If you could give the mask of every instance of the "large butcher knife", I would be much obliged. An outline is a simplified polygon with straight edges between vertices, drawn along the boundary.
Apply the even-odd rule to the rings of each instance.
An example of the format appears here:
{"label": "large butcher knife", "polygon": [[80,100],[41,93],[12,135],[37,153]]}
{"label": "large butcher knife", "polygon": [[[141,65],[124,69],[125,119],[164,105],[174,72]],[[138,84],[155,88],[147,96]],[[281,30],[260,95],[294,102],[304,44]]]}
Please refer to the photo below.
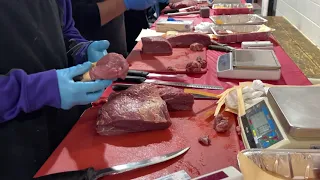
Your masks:
{"label": "large butcher knife", "polygon": [[94,168],[90,168],[82,170],[76,171],[65,172],[53,174],[36,178],[34,179],[39,180],[96,180],[104,176],[118,174],[126,172],[157,164],[170,160],[179,156],[183,154],[188,151],[191,147],[187,147],[178,151],[159,156],[144,160],[138,162],[134,162],[115,166],[99,170],[95,170]]}

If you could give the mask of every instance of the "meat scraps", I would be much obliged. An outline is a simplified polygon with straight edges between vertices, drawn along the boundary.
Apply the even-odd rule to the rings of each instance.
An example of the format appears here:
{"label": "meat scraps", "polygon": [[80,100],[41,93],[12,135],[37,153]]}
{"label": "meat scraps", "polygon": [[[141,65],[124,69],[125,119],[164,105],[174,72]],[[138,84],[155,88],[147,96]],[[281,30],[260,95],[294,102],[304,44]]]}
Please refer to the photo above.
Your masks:
{"label": "meat scraps", "polygon": [[89,72],[90,78],[91,80],[104,79],[114,79],[118,78],[125,79],[127,75],[127,73],[129,69],[129,65],[126,60],[122,55],[115,53],[108,53],[108,54],[98,61],[95,66],[92,67]]}
{"label": "meat scraps", "polygon": [[135,132],[139,132],[156,130],[160,130],[168,128],[172,124],[165,101],[160,97],[157,87],[149,84],[144,83],[142,84],[134,85],[123,91],[116,93],[112,93],[109,97],[107,103],[103,105],[99,111],[97,122],[97,132],[101,135],[105,135],[109,136]]}
{"label": "meat scraps", "polygon": [[228,117],[224,117],[220,114],[215,117],[213,128],[217,131],[215,132],[222,133],[223,133],[229,130],[230,126],[229,123],[229,119]]}
{"label": "meat scraps", "polygon": [[194,102],[194,98],[192,94],[186,93],[181,89],[168,86],[162,86],[158,85],[158,90],[161,97],[166,103],[169,111],[185,111],[192,110]]}
{"label": "meat scraps", "polygon": [[210,146],[211,145],[211,141],[208,136],[203,136],[205,137],[200,137],[198,140],[199,143],[205,146]]}
{"label": "meat scraps", "polygon": [[197,73],[201,72],[201,65],[200,63],[196,61],[191,61],[193,62],[189,62],[186,66],[186,72],[191,73]]}
{"label": "meat scraps", "polygon": [[169,35],[167,38],[172,47],[189,48],[191,44],[196,43],[202,44],[205,47],[209,46],[211,44],[211,40],[209,36],[205,34],[197,33],[180,33],[173,35]]}
{"label": "meat scraps", "polygon": [[148,54],[172,54],[172,47],[170,43],[169,43],[167,39],[161,36],[156,36],[154,37],[142,37],[141,40],[143,45],[142,50],[143,53]]}
{"label": "meat scraps", "polygon": [[174,3],[170,3],[169,6],[171,9],[179,9],[188,7],[197,5],[197,2],[194,0],[185,0],[178,2]]}
{"label": "meat scraps", "polygon": [[199,55],[196,60],[196,61],[200,63],[201,67],[202,68],[206,68],[207,66],[207,61],[201,57]]}
{"label": "meat scraps", "polygon": [[204,46],[203,45],[203,44],[198,43],[194,43],[190,45],[190,50],[195,51],[203,51]]}

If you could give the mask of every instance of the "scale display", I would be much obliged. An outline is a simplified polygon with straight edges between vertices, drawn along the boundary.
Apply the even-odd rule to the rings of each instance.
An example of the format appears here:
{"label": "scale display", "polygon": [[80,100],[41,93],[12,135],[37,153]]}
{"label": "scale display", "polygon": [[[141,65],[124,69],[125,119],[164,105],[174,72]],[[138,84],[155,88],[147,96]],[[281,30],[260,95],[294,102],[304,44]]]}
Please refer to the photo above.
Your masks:
{"label": "scale display", "polygon": [[223,55],[222,55],[219,60],[218,63],[218,71],[223,71],[230,70],[231,68],[231,64],[230,57],[231,53]]}
{"label": "scale display", "polygon": [[241,119],[246,135],[249,145],[252,148],[267,148],[280,141],[284,139],[283,138],[270,112],[265,102],[266,101],[261,101],[261,102],[257,104],[246,110],[246,115],[242,116]]}

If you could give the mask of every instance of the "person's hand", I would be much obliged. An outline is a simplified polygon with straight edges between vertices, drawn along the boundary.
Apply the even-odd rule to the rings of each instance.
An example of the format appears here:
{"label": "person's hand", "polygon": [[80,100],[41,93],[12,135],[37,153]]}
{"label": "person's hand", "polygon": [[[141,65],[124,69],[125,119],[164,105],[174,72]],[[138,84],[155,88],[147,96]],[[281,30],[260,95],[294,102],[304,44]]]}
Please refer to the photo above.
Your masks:
{"label": "person's hand", "polygon": [[107,54],[106,48],[107,50],[110,44],[109,41],[105,40],[100,40],[102,41],[95,41],[90,44],[87,50],[88,60],[91,62],[96,62],[101,59],[101,58]]}
{"label": "person's hand", "polygon": [[160,1],[156,0],[124,0],[125,5],[127,9],[138,10],[144,10],[154,5]]}
{"label": "person's hand", "polygon": [[56,71],[57,75],[60,95],[61,101],[61,108],[67,110],[71,108],[76,105],[85,105],[95,101],[100,97],[104,91],[106,87],[110,86],[113,82],[110,80],[99,80],[88,82],[76,82],[72,79],[76,76],[81,75],[88,71],[91,67],[91,62],[88,62],[69,68],[58,70]]}

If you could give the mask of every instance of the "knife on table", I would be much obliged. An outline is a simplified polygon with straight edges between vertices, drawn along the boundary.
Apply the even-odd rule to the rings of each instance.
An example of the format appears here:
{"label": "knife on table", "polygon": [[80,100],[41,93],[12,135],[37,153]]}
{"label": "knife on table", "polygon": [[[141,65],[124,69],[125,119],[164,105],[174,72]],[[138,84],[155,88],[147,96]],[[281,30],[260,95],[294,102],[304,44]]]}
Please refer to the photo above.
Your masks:
{"label": "knife on table", "polygon": [[173,74],[175,75],[171,74],[170,75],[166,74],[163,74],[151,73],[144,71],[133,70],[129,70],[127,75],[130,76],[138,76],[148,78],[183,78],[187,76],[184,74]]}
{"label": "knife on table", "polygon": [[[117,84],[112,86],[113,91],[117,91],[116,92],[120,91],[125,90],[131,86],[133,85],[131,84]],[[218,100],[219,98],[208,96],[197,94],[193,94],[191,93],[195,99],[204,100]]]}
{"label": "knife on table", "polygon": [[155,157],[137,162],[134,162],[121,165],[114,166],[112,167],[99,170],[95,170],[94,168],[90,168],[82,170],[58,173],[40,177],[33,179],[40,180],[96,180],[104,176],[118,174],[126,172],[157,164],[170,160],[179,156],[187,152],[190,148],[191,147],[187,147],[178,151]]}
{"label": "knife on table", "polygon": [[137,84],[144,83],[150,83],[154,84],[171,86],[182,87],[191,88],[202,89],[219,90],[223,90],[223,87],[219,86],[206,85],[200,84],[192,84],[181,82],[177,82],[165,81],[153,79],[148,79],[144,77],[136,76],[128,76],[124,79],[119,79],[114,82],[119,82],[124,83],[122,82],[129,83],[139,83]]}

